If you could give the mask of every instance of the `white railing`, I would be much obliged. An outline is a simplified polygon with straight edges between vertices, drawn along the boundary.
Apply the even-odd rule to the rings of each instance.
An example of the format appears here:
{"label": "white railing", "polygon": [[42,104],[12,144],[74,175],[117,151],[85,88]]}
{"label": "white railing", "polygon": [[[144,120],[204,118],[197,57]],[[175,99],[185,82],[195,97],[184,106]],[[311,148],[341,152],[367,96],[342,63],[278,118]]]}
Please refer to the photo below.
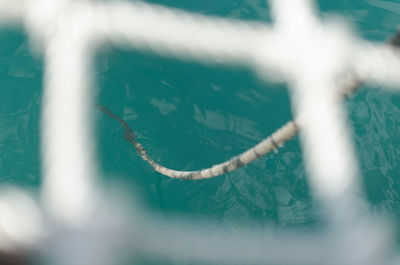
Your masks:
{"label": "white railing", "polygon": [[[359,171],[346,121],[346,114],[340,103],[343,94],[352,84],[360,81],[378,83],[394,89],[400,87],[400,53],[387,44],[374,44],[356,37],[341,20],[320,20],[311,0],[269,0],[273,17],[273,25],[204,16],[139,2],[66,0],[0,0],[0,22],[5,28],[10,24],[21,24],[30,37],[33,48],[45,57],[45,69],[41,129],[43,186],[38,195],[14,188],[5,188],[0,194],[0,250],[7,253],[34,253],[57,264],[113,264],[126,253],[165,257],[178,260],[195,260],[220,263],[323,264],[386,264],[398,263],[389,227],[383,222],[371,219],[366,208],[360,184]],[[312,191],[326,210],[324,217],[329,220],[326,230],[310,234],[299,231],[273,233],[266,231],[236,231],[229,234],[217,232],[204,225],[183,222],[176,226],[158,223],[156,216],[148,216],[129,205],[112,191],[105,189],[98,180],[100,173],[94,159],[95,146],[92,140],[91,111],[94,94],[91,88],[91,63],[97,47],[109,44],[151,51],[162,56],[172,56],[208,64],[242,64],[251,68],[263,79],[286,81],[291,89],[293,111],[298,125],[302,129],[301,141]]]}

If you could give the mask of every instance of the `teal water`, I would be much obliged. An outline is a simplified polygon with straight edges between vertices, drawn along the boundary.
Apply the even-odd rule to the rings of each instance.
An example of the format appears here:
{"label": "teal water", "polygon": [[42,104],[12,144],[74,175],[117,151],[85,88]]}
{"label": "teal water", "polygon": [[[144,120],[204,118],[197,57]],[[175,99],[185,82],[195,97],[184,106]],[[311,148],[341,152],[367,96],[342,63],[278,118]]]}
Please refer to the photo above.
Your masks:
{"label": "teal water", "polygon": [[[225,160],[247,149],[268,135],[291,118],[289,96],[285,85],[264,82],[248,69],[237,67],[217,67],[159,57],[152,54],[112,48],[99,52],[95,61],[95,82],[99,92],[95,101],[106,106],[129,123],[151,156],[161,164],[175,169],[192,170],[207,167]],[[96,132],[99,162],[106,183],[123,184],[131,187],[149,209],[170,216],[178,214],[207,219],[218,224],[231,223],[280,228],[299,226],[312,226],[316,221],[316,207],[311,198],[298,139],[290,141],[277,154],[273,153],[239,170],[213,179],[193,182],[170,179],[155,172],[137,156],[132,146],[123,139],[123,127],[99,112],[96,116]],[[0,183],[38,188],[40,184],[39,121],[43,71],[41,59],[31,55],[26,35],[18,29],[1,29],[0,37]],[[373,213],[400,218],[400,135],[400,94],[369,86],[362,90],[346,102],[362,171],[365,188]],[[397,1],[365,0],[318,1],[321,17],[331,13],[342,15],[352,24],[359,35],[374,41],[385,41],[400,25],[400,5]],[[210,1],[158,0],[153,2],[204,14],[247,20],[270,21],[268,6],[264,0],[230,0]]]}
{"label": "teal water", "polygon": [[[140,52],[112,49],[99,54],[96,61],[99,92],[98,102],[106,106],[129,123],[138,135],[138,139],[157,162],[174,169],[191,170],[207,167],[225,160],[247,149],[272,132],[291,118],[289,96],[285,85],[266,83],[246,68],[206,66],[191,62],[185,62]],[[298,139],[290,142],[276,154],[271,154],[242,169],[214,179],[193,182],[170,179],[155,172],[137,156],[131,145],[123,139],[123,128],[116,122],[101,114],[98,125],[101,166],[111,180],[132,182],[151,208],[168,213],[178,213],[211,218],[220,224],[232,219],[236,222],[281,227],[314,223],[315,211],[308,186]],[[375,86],[361,91],[347,102],[350,120],[354,128],[354,138],[365,179],[365,187],[374,209],[395,214],[400,201],[397,174],[400,168],[396,162],[399,156],[396,144],[398,128],[400,121],[398,95],[384,91]],[[394,2],[372,1],[320,1],[321,17],[332,13],[344,16],[352,23],[358,34],[371,40],[383,41],[393,34],[400,23],[400,12],[392,6],[400,6]],[[203,1],[194,3],[185,1],[152,1],[205,14],[248,20],[271,21],[266,1]]]}

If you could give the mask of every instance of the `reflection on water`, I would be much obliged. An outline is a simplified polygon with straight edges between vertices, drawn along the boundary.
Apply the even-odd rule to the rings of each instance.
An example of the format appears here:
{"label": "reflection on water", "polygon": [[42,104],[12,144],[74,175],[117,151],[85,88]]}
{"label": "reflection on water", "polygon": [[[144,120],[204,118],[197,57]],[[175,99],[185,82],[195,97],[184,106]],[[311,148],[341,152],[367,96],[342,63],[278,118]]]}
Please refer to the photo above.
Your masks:
{"label": "reflection on water", "polygon": [[367,0],[366,2],[371,5],[376,7],[384,9],[395,14],[400,15],[400,4],[396,2],[392,1],[374,0]]}
{"label": "reflection on water", "polygon": [[0,33],[0,90],[0,183],[12,183],[18,185],[30,185],[37,186],[39,182],[39,108],[41,93],[41,76],[40,63],[32,57],[26,38],[20,32],[13,30],[2,30]]}
{"label": "reflection on water", "polygon": [[201,111],[199,107],[194,103],[194,118],[198,123],[203,124],[209,128],[216,130],[226,131],[233,132],[244,137],[249,139],[258,140],[264,138],[262,134],[256,129],[255,130],[256,123],[248,119],[235,115],[230,114],[225,118],[223,114],[216,112],[208,110]]}
{"label": "reflection on water", "polygon": [[400,185],[398,178],[400,171],[400,152],[398,151],[400,146],[400,136],[399,138],[400,124],[399,95],[396,93],[389,93],[376,89],[369,89],[361,92],[351,101],[348,103],[351,114],[353,124],[356,133],[355,137],[355,141],[358,147],[360,161],[362,165],[363,173],[368,194],[371,200],[374,204],[374,208],[397,214],[399,213],[400,193]]}

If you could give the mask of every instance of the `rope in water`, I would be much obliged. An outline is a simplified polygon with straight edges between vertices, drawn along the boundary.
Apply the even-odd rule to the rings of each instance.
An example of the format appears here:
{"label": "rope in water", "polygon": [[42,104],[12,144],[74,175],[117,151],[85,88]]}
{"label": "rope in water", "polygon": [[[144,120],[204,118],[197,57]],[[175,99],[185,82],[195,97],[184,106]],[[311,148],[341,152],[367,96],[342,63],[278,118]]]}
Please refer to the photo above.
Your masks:
{"label": "rope in water", "polygon": [[152,166],[154,170],[166,176],[181,179],[189,179],[194,180],[210,178],[221,175],[225,173],[233,171],[248,164],[273,150],[277,149],[287,141],[296,135],[299,129],[294,121],[289,122],[283,126],[270,136],[266,138],[252,148],[237,156],[227,161],[202,170],[190,171],[180,171],[167,168],[155,162],[148,154],[141,144],[136,141],[136,137],[133,131],[127,123],[104,106],[98,105],[95,107],[100,110],[110,117],[116,120],[125,128],[124,139],[133,144],[137,152],[143,160],[147,162]]}
{"label": "rope in water", "polygon": [[[224,162],[205,169],[190,171],[184,171],[174,170],[163,166],[154,161],[148,154],[141,144],[137,142],[135,134],[131,128],[127,123],[104,106],[96,105],[97,108],[111,118],[119,122],[124,128],[124,139],[133,144],[137,152],[143,160],[149,163],[155,171],[172,178],[196,180],[211,178],[230,172],[249,164],[255,160],[283,146],[286,142],[294,137],[299,131],[301,127],[301,122],[302,118],[300,117],[287,123],[256,145],[244,152]],[[352,76],[345,79],[343,79],[341,84],[343,96],[344,99],[353,93],[364,84],[363,82]],[[400,31],[387,43],[395,47],[400,47]]]}

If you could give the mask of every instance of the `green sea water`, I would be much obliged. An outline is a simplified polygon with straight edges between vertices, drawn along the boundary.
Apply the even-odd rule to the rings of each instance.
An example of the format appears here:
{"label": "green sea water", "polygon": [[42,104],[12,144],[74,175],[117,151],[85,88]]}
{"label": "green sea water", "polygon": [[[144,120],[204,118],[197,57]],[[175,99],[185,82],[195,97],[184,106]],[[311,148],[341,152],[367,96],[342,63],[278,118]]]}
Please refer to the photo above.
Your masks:
{"label": "green sea water", "polygon": [[[137,134],[137,138],[157,162],[168,167],[183,170],[195,170],[221,162],[248,149],[292,118],[289,95],[285,84],[267,83],[261,80],[249,69],[236,66],[201,65],[195,62],[165,58],[149,53],[111,47],[99,52],[96,57],[94,79],[98,93],[94,101],[105,106],[128,122]],[[241,169],[212,179],[192,182],[171,179],[154,172],[151,167],[140,159],[131,145],[123,139],[123,129],[118,123],[98,112],[94,118],[98,160],[105,184],[122,184],[131,187],[147,208],[169,217],[177,214],[209,220],[218,224],[232,223],[272,228],[270,229],[313,225],[317,221],[316,206],[309,188],[298,137],[289,142],[276,153],[272,153]],[[22,30],[14,28],[1,28],[0,36],[0,184],[39,188],[41,183],[39,141],[39,122],[42,87],[43,64],[41,58],[30,53],[27,36]],[[389,92],[369,85],[345,102],[362,172],[364,186],[373,214],[400,218],[400,93]],[[333,14],[342,16],[349,22],[360,37],[381,42],[389,38],[400,24],[400,4],[394,0],[325,0],[317,2],[322,17]],[[157,0],[152,2],[203,14],[270,23],[269,7],[265,0],[211,0],[197,1],[175,0]]]}

